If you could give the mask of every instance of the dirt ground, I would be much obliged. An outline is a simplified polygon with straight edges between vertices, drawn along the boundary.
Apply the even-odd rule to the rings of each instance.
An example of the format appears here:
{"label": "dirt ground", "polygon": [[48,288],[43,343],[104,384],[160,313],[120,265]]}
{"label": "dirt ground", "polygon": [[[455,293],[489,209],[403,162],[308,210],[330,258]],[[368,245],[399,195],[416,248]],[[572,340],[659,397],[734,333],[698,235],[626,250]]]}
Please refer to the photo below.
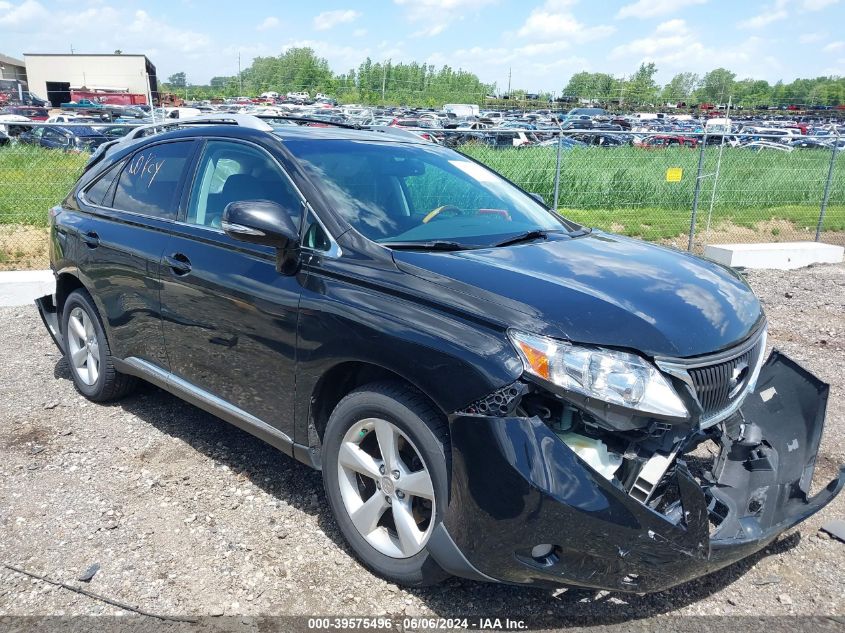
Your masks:
{"label": "dirt ground", "polygon": [[0,224],[0,271],[7,270],[36,270],[49,268],[49,260],[47,250],[47,229],[25,225],[8,225]]}
{"label": "dirt ground", "polygon": [[[89,404],[73,388],[66,365],[43,328],[34,307],[0,308],[0,564],[11,564],[156,613],[247,617],[285,614],[376,615],[428,614],[539,617],[550,626],[580,618],[596,624],[637,618],[647,631],[666,626],[668,615],[845,615],[845,545],[818,530],[825,521],[845,517],[845,495],[759,554],[711,575],[666,592],[642,596],[580,590],[551,592],[453,579],[436,588],[406,590],[374,577],[351,556],[328,511],[319,475],[243,432],[151,386],[114,405]],[[747,276],[763,301],[770,320],[770,341],[831,384],[830,401],[815,482],[827,482],[845,460],[845,265],[813,267],[791,272],[752,272]],[[0,567],[0,615],[90,615],[122,613],[115,607]],[[76,579],[95,562],[100,569],[89,583]]]}

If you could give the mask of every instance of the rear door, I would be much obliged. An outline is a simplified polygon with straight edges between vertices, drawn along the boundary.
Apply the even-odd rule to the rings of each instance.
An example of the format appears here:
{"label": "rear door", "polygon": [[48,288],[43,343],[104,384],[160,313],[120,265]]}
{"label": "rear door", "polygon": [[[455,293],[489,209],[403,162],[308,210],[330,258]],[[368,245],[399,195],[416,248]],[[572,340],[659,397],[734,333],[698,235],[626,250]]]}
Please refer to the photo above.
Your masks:
{"label": "rear door", "polygon": [[194,140],[177,140],[146,145],[107,171],[80,195],[80,204],[86,213],[77,215],[75,231],[81,244],[77,247],[80,275],[92,294],[105,324],[113,354],[119,358],[136,357],[167,368],[160,319],[160,263],[168,236],[177,218],[196,144]]}
{"label": "rear door", "polygon": [[167,243],[162,268],[162,324],[171,371],[194,386],[233,405],[293,437],[293,400],[297,318],[301,289],[299,276],[284,276],[276,271],[276,249],[233,240],[220,229],[223,211],[230,202],[253,199],[273,200],[289,211],[296,226],[300,226],[304,200],[279,164],[264,147],[232,139],[211,139],[206,142],[199,159],[186,212]]}

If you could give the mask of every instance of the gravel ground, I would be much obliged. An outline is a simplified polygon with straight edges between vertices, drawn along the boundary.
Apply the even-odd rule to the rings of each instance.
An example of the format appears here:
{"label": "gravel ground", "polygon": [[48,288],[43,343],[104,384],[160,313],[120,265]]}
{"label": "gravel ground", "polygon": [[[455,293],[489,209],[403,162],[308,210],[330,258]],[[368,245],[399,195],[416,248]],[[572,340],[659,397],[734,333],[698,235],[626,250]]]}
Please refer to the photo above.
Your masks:
{"label": "gravel ground", "polygon": [[[551,623],[582,616],[596,623],[674,615],[845,614],[845,543],[828,538],[818,527],[828,519],[845,517],[845,495],[760,554],[707,577],[666,592],[644,596],[577,590],[556,593],[452,579],[438,588],[405,590],[373,576],[352,558],[327,509],[319,474],[271,449],[245,433],[151,386],[110,407],[88,403],[74,391],[67,367],[44,330],[34,307],[0,308],[0,412],[0,561],[71,583],[95,562],[101,567],[85,588],[155,613],[215,615],[329,614],[334,615],[420,614],[537,617]],[[762,298],[770,320],[770,340],[833,386],[815,482],[827,482],[845,460],[845,265],[813,267],[792,272],[750,272],[749,279]],[[0,568],[0,615],[117,614],[120,609]]]}

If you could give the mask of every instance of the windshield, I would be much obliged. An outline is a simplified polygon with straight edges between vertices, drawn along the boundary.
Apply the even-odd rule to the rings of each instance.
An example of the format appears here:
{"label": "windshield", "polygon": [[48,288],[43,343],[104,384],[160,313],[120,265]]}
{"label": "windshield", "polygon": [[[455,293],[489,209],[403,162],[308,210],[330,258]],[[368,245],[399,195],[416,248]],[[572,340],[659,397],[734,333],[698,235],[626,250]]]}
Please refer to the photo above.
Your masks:
{"label": "windshield", "polygon": [[332,199],[335,208],[361,233],[372,240],[383,243],[448,241],[470,246],[492,246],[508,238],[529,231],[568,231],[571,227],[532,198],[490,170],[449,149],[427,144],[404,144],[341,140],[289,140],[284,144],[304,165]]}

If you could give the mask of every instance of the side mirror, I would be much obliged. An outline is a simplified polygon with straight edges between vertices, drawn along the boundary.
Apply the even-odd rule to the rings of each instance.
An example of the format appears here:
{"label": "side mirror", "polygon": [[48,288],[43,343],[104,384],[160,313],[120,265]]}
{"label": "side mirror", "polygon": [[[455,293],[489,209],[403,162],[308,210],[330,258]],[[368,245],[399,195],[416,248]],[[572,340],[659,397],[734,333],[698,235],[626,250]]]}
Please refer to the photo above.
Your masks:
{"label": "side mirror", "polygon": [[237,240],[284,249],[289,248],[297,243],[299,238],[298,231],[286,210],[277,203],[266,200],[245,200],[230,203],[224,209],[221,225],[226,234]]}
{"label": "side mirror", "polygon": [[546,203],[544,198],[541,194],[533,192],[528,194],[542,205],[545,207]]}

